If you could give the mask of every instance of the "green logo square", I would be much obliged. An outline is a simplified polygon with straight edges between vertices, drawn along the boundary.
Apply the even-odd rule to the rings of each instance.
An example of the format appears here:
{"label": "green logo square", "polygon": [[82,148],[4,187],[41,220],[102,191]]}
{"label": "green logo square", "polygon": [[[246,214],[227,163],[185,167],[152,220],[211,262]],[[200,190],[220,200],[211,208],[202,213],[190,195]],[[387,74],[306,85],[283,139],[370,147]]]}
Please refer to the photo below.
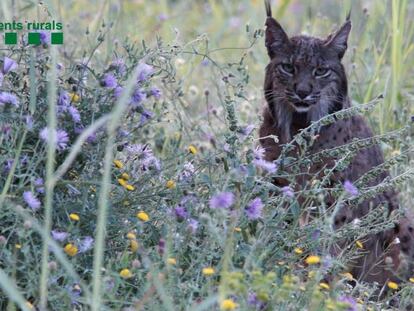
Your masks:
{"label": "green logo square", "polygon": [[39,45],[41,41],[40,40],[40,33],[35,32],[33,33],[28,33],[28,43],[31,44],[35,45]]}
{"label": "green logo square", "polygon": [[10,45],[17,44],[17,33],[8,32],[4,34],[4,41],[6,45]]}
{"label": "green logo square", "polygon": [[51,33],[51,44],[63,44],[63,33],[61,32],[53,32],[55,33]]}

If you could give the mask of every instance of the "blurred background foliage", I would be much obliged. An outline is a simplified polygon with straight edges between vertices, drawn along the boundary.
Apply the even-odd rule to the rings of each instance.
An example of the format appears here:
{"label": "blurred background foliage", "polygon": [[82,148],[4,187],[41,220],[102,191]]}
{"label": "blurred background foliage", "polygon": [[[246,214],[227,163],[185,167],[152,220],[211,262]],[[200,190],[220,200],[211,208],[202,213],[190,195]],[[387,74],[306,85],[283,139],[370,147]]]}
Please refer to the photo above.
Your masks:
{"label": "blurred background foliage", "polygon": [[[252,46],[252,32],[263,27],[265,18],[263,1],[259,0],[199,0],[195,1],[173,0],[159,0],[155,1],[135,0],[116,1],[112,0],[72,1],[49,1],[11,0],[2,2],[3,19],[13,16],[21,20],[49,21],[51,12],[64,22],[65,43],[64,54],[70,61],[87,53],[95,46],[95,37],[102,31],[107,32],[107,39],[94,55],[94,62],[105,64],[113,58],[113,54],[126,37],[133,42],[145,41],[149,45],[154,44],[158,35],[165,42],[182,46],[189,52],[196,51],[201,54],[209,54],[214,60],[227,62],[238,61],[241,55],[245,54],[251,81],[249,88],[250,99],[262,98],[263,71],[268,59],[262,41]],[[351,10],[353,28],[345,61],[350,83],[350,93],[353,99],[359,103],[366,102],[380,94],[386,97],[384,103],[376,111],[377,117],[369,119],[381,133],[403,124],[412,112],[413,89],[414,37],[414,2],[406,0],[380,1],[369,0],[365,1],[313,0],[307,1],[281,0],[272,2],[274,15],[290,35],[301,33],[315,36],[324,37],[337,28],[345,19],[346,14]],[[184,87],[196,86],[201,92],[209,88],[212,77],[200,64],[204,58],[193,53],[184,54],[178,68]],[[249,107],[248,115],[258,110],[261,101],[255,101],[255,107]],[[103,31],[102,23],[108,26]]]}

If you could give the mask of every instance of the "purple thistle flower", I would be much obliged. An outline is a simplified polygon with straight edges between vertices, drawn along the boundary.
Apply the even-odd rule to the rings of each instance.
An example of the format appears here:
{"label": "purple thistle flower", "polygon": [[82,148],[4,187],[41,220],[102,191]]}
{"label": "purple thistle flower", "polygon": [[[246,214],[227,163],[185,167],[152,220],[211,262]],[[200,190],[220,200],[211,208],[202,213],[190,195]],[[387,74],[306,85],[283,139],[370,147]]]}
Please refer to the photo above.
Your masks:
{"label": "purple thistle flower", "polygon": [[104,87],[112,89],[116,88],[117,84],[117,80],[115,76],[114,75],[110,73],[105,73],[100,83],[102,87]]}
{"label": "purple thistle flower", "polygon": [[3,74],[7,74],[7,73],[16,69],[17,69],[18,65],[17,64],[13,59],[6,57],[4,57],[3,64],[3,71],[2,69]]}
{"label": "purple thistle flower", "polygon": [[317,229],[313,231],[311,236],[312,240],[317,240],[319,239],[321,235],[321,231],[318,229]]}
{"label": "purple thistle flower", "polygon": [[294,196],[294,193],[292,188],[288,186],[285,186],[281,188],[281,190],[284,196],[291,198],[295,197]]}
{"label": "purple thistle flower", "polygon": [[10,124],[5,124],[2,128],[1,130],[6,137],[8,137],[9,136],[11,132],[11,128]]}
{"label": "purple thistle flower", "polygon": [[142,82],[146,80],[147,80],[148,76],[152,74],[153,72],[153,67],[147,64],[141,62],[137,67],[138,75],[138,82]]}
{"label": "purple thistle flower", "polygon": [[242,128],[240,133],[244,136],[247,136],[251,134],[255,127],[254,124],[249,124],[251,125],[248,125]]}
{"label": "purple thistle flower", "polygon": [[89,137],[88,135],[87,141],[88,143],[92,143],[96,142],[97,138],[97,137],[96,133],[91,134]]}
{"label": "purple thistle flower", "polygon": [[69,234],[66,232],[54,230],[52,230],[51,233],[53,239],[57,241],[62,242],[67,238]]}
{"label": "purple thistle flower", "polygon": [[126,66],[124,60],[122,58],[118,58],[114,60],[113,60],[109,67],[112,71],[113,70],[117,71],[120,75],[124,75],[126,71]]}
{"label": "purple thistle flower", "polygon": [[36,186],[36,191],[39,193],[43,194],[44,192],[44,180],[41,178],[37,178],[34,182],[35,188]]}
{"label": "purple thistle flower", "polygon": [[358,309],[356,300],[353,297],[349,296],[342,296],[338,298],[339,303],[340,302],[342,302],[348,305],[348,309],[347,307],[346,311],[357,311]]}
{"label": "purple thistle flower", "polygon": [[146,98],[146,94],[143,89],[138,88],[136,89],[135,89],[132,95],[131,100],[131,106],[135,107],[139,107],[141,102],[145,100]]}
{"label": "purple thistle flower", "polygon": [[256,160],[260,160],[264,158],[265,153],[265,149],[263,147],[259,146],[258,147],[257,146],[253,152],[254,156],[254,157]]}
{"label": "purple thistle flower", "polygon": [[4,166],[3,171],[5,173],[9,173],[14,162],[14,160],[12,159],[8,159],[4,162]]}
{"label": "purple thistle flower", "polygon": [[158,21],[162,22],[168,19],[168,15],[164,13],[160,13],[162,14],[159,14],[157,18],[158,20]]}
{"label": "purple thistle flower", "polygon": [[190,162],[188,162],[183,165],[183,169],[178,178],[181,181],[188,181],[194,174],[195,173],[195,169],[192,163]]}
{"label": "purple thistle flower", "polygon": [[186,218],[187,218],[188,214],[185,208],[179,205],[175,207],[174,210],[175,215],[178,220],[182,220]]}
{"label": "purple thistle flower", "polygon": [[61,90],[59,94],[58,103],[59,106],[68,106],[70,102],[70,100],[69,95],[67,91]]}
{"label": "purple thistle flower", "polygon": [[249,292],[248,295],[247,299],[247,303],[252,306],[256,306],[259,301],[257,298],[257,295],[253,292]]}
{"label": "purple thistle flower", "polygon": [[8,104],[17,107],[19,106],[19,101],[17,97],[15,95],[8,92],[1,92],[0,95],[0,107],[5,105]]}
{"label": "purple thistle flower", "polygon": [[150,92],[151,92],[151,95],[155,97],[158,101],[160,99],[162,95],[161,90],[155,87],[153,87]]}
{"label": "purple thistle flower", "polygon": [[[55,130],[56,136],[56,147],[58,151],[62,151],[66,149],[69,141],[69,139],[68,135],[64,130],[58,129],[59,130]],[[47,127],[46,127],[41,130],[39,135],[41,139],[47,143],[49,142],[49,131]]]}
{"label": "purple thistle flower", "polygon": [[39,209],[41,205],[41,203],[34,195],[31,191],[25,191],[23,194],[23,199],[32,210],[35,211]]}
{"label": "purple thistle flower", "polygon": [[69,106],[67,111],[70,115],[72,119],[75,123],[80,123],[81,119],[81,117],[79,111],[76,107],[72,106]]}
{"label": "purple thistle flower", "polygon": [[245,212],[249,220],[255,220],[261,218],[262,210],[264,205],[263,204],[261,199],[260,198],[256,198],[250,202],[245,210]]}
{"label": "purple thistle flower", "polygon": [[208,66],[210,63],[209,59],[204,59],[201,61],[201,65],[204,66]]}
{"label": "purple thistle flower", "polygon": [[50,43],[50,32],[45,31],[41,31],[39,32],[40,34],[40,40],[41,44],[46,44],[46,45]]}
{"label": "purple thistle flower", "polygon": [[93,245],[94,239],[92,237],[88,236],[85,237],[85,238],[80,241],[79,246],[79,253],[82,253],[87,251],[93,247]]}
{"label": "purple thistle flower", "polygon": [[28,130],[31,131],[33,129],[34,121],[32,116],[31,115],[27,115],[24,117],[26,125]]}
{"label": "purple thistle flower", "polygon": [[343,185],[344,188],[346,192],[352,196],[357,196],[359,192],[357,188],[348,180],[346,180]]}
{"label": "purple thistle flower", "polygon": [[213,196],[210,200],[209,205],[210,203],[210,208],[214,209],[221,208],[226,209],[233,205],[235,197],[233,193],[229,192],[222,192]]}
{"label": "purple thistle flower", "polygon": [[165,250],[165,244],[166,244],[164,239],[161,238],[159,241],[158,246],[158,252],[161,257],[164,254]]}
{"label": "purple thistle flower", "polygon": [[266,171],[270,173],[275,173],[277,169],[277,165],[275,163],[271,162],[261,159],[256,159],[252,161],[257,167],[261,168]]}
{"label": "purple thistle flower", "polygon": [[197,231],[199,224],[200,223],[196,220],[192,218],[188,220],[188,227],[192,234],[195,234],[196,230]]}
{"label": "purple thistle flower", "polygon": [[119,86],[117,86],[114,90],[114,95],[116,99],[119,99],[121,96],[123,89],[123,87]]}
{"label": "purple thistle flower", "polygon": [[144,110],[141,114],[139,125],[140,126],[144,125],[147,121],[153,117],[153,113],[151,111],[147,110],[144,109]]}

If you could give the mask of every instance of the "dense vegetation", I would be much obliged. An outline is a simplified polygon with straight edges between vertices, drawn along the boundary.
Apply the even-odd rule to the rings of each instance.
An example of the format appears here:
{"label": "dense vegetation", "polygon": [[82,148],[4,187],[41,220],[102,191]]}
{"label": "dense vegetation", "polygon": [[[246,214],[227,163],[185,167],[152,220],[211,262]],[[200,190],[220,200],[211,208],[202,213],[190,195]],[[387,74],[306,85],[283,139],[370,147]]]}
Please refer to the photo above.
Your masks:
{"label": "dense vegetation", "polygon": [[[400,284],[388,284],[388,291],[383,299],[374,298],[375,284],[356,283],[352,288],[347,282],[354,277],[346,270],[346,261],[363,250],[363,236],[392,225],[381,209],[335,233],[332,228],[332,214],[322,202],[327,188],[324,180],[316,180],[300,194],[308,196],[307,206],[299,206],[292,186],[279,189],[271,183],[274,176],[287,175],[274,163],[266,162],[258,145],[257,132],[264,103],[262,86],[267,57],[263,44],[264,7],[262,1],[137,1],[4,1],[1,5],[2,18],[6,20],[63,21],[64,46],[50,45],[48,32],[43,34],[41,46],[29,46],[22,37],[18,45],[2,45],[0,83],[0,264],[0,308],[9,310],[43,308],[54,310],[84,309],[113,310],[344,310],[402,308],[412,302],[414,290],[413,277]],[[413,56],[414,6],[408,1],[279,1],[273,4],[277,18],[291,34],[301,32],[323,37],[342,21],[352,4],[353,31],[345,60],[354,108],[336,115],[341,118],[363,112],[378,135],[370,142],[356,141],[339,150],[329,150],[339,167],[344,166],[355,151],[373,143],[381,143],[393,178],[374,188],[366,188],[363,183],[378,172],[374,169],[350,189],[337,184],[336,207],[348,199],[359,200],[386,187],[396,186],[400,192],[401,208],[412,209],[413,181]],[[295,165],[317,161],[318,157],[306,157],[307,137],[316,135],[320,124],[334,121],[329,116],[295,138],[305,154]],[[340,256],[332,259],[328,251],[331,245],[346,236],[350,247]],[[301,227],[298,221],[305,210],[318,211],[320,216]],[[328,272],[335,280],[329,285],[322,280]]]}

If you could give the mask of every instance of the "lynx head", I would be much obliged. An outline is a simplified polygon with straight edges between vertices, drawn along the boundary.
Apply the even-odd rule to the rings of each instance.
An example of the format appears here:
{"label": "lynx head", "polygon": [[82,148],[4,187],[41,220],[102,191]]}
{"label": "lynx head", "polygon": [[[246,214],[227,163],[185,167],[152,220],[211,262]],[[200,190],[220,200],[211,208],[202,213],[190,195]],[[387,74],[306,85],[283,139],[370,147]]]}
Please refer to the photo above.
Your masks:
{"label": "lynx head", "polygon": [[266,68],[266,75],[264,89],[267,102],[272,113],[280,125],[289,126],[292,119],[299,116],[307,122],[315,121],[328,114],[342,109],[347,102],[347,79],[341,60],[347,48],[347,42],[351,27],[351,22],[348,17],[346,21],[339,30],[324,39],[299,35],[289,38],[281,26],[271,15],[270,5],[267,0],[266,4],[267,14],[265,40],[267,51],[271,61]]}

